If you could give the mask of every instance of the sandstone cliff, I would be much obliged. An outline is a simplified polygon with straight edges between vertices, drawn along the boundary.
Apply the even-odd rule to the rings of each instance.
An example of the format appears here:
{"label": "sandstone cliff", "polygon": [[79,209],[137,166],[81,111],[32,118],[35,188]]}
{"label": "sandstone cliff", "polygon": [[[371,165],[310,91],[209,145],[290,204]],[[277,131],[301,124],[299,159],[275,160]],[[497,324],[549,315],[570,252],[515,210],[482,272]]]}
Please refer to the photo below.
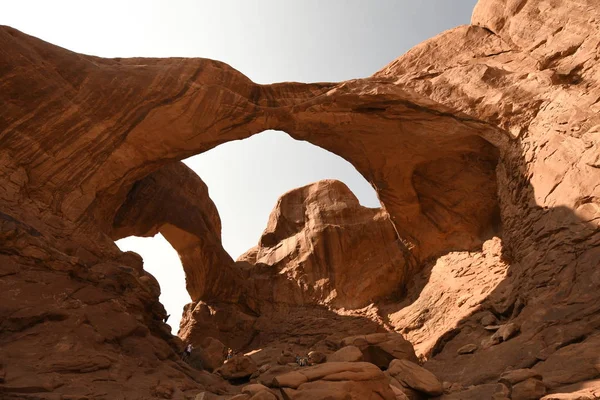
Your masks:
{"label": "sandstone cliff", "polygon": [[[268,343],[294,342],[296,346],[330,351],[336,335],[365,334],[385,329],[404,333],[427,360],[424,366],[448,383],[447,398],[519,397],[525,391],[592,392],[599,374],[596,354],[600,323],[599,264],[600,258],[600,5],[594,0],[563,2],[552,0],[481,0],[474,10],[472,24],[445,32],[419,45],[371,77],[338,83],[257,85],[226,64],[204,59],[104,59],[73,53],[7,27],[0,27],[0,150],[0,393],[7,398],[51,398],[55,395],[142,398],[186,398],[206,389],[214,393],[237,392],[216,376],[196,371],[178,359],[181,343],[163,328],[158,286],[135,255],[121,253],[112,240],[126,235],[163,233],[181,254],[193,303],[188,308],[187,323],[201,323],[249,350]],[[337,187],[311,193],[305,187],[283,199],[258,247],[244,258],[255,266],[233,262],[220,246],[218,217],[200,179],[176,161],[226,142],[244,138],[267,129],[278,129],[331,151],[350,161],[377,189],[383,210],[363,210]],[[392,281],[365,287],[361,297],[348,296],[348,260],[343,248],[352,261],[366,260],[371,250],[379,260],[352,278],[390,270]],[[287,298],[257,289],[255,270],[264,267],[291,273],[283,279],[306,288]],[[353,249],[353,239],[366,243],[352,222],[386,240]],[[371,291],[382,299],[362,309],[335,311],[318,306],[364,306]],[[396,284],[407,287],[404,299],[385,298]],[[382,255],[392,239],[401,243],[399,253]],[[333,258],[324,256],[334,248],[328,238],[338,238],[341,245]],[[303,247],[310,238],[327,238],[313,248]],[[501,374],[520,369],[521,380]],[[396,276],[394,265],[409,267]],[[343,208],[330,200],[345,198]],[[290,242],[300,243],[299,252],[291,249]]]}

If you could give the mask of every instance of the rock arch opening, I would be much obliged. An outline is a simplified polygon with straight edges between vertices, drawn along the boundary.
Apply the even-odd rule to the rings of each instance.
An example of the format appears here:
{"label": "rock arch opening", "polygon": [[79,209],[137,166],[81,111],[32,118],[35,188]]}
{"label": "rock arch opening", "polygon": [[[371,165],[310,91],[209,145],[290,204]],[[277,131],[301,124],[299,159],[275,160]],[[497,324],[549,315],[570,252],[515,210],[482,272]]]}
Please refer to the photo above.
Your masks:
{"label": "rock arch opening", "polygon": [[[194,171],[181,162],[168,164],[134,183],[114,217],[112,235],[116,239],[128,236],[153,236],[160,231],[178,253],[186,276],[186,287],[193,301],[211,301],[242,302],[253,311],[261,301],[329,304],[347,308],[359,308],[382,296],[401,295],[407,282],[421,267],[422,261],[449,251],[475,249],[497,232],[500,228],[495,169],[500,154],[496,147],[478,136],[460,132],[442,137],[420,138],[420,131],[411,144],[413,153],[394,154],[395,158],[385,161],[391,176],[373,177],[373,170],[368,170],[383,201],[382,208],[373,209],[362,207],[349,188],[332,183],[302,187],[287,193],[280,199],[258,244],[243,255],[238,263],[224,250],[221,238],[221,218],[204,182]],[[297,146],[299,142],[282,133],[268,132],[245,140],[284,138],[273,154],[258,156],[262,160],[268,160],[287,186],[276,193],[295,187],[303,182],[290,183],[290,176],[311,181],[331,176],[307,177],[298,172],[307,169],[321,173],[328,169],[309,160],[310,167],[292,164],[294,150],[287,154],[281,148],[282,144]],[[302,279],[286,276],[287,293],[296,293],[292,299],[272,293],[264,293],[248,278],[257,265],[270,267],[272,271],[286,270],[290,262],[301,266]],[[250,171],[250,176],[240,178],[246,183],[256,176],[257,184],[239,195],[247,201],[252,190],[263,191],[268,182],[277,181],[260,170],[260,163],[253,163],[259,173],[248,167],[253,159],[252,151],[242,148],[236,153],[245,157],[237,166]],[[218,157],[202,162],[199,158],[188,160],[202,174],[225,169],[231,159],[218,167],[219,151],[227,147],[243,145],[241,141],[227,144],[214,150]],[[350,163],[312,144],[302,145],[341,164],[368,188],[370,186]],[[372,263],[375,258],[381,274],[395,278],[387,279],[359,266]],[[364,228],[380,239],[367,244],[359,243]],[[312,136],[296,132],[293,137],[311,140]],[[353,265],[357,268],[334,270],[337,265]],[[364,290],[357,296],[356,284],[359,280]],[[255,278],[270,279],[276,277],[259,273]],[[216,174],[217,184],[229,180]],[[395,191],[386,185],[389,180],[395,181]],[[373,279],[390,283],[382,288]],[[358,227],[355,237],[347,234]],[[328,145],[317,137],[315,143]],[[345,205],[341,209],[336,204],[339,200]],[[371,202],[376,196],[371,187]],[[382,156],[389,156],[382,147]],[[299,218],[292,227],[289,222]],[[235,218],[230,228],[236,228]]]}
{"label": "rock arch opening", "polygon": [[139,237],[133,236],[121,239],[116,242],[119,247],[122,251],[133,251],[139,254],[143,257],[143,266],[146,271],[153,275],[160,284],[161,294],[159,298],[169,316],[167,323],[171,328],[172,333],[176,334],[178,330],[183,306],[191,301],[189,294],[186,290],[182,290],[185,286],[185,274],[180,261],[178,253],[164,237],[160,232],[153,237]]}
{"label": "rock arch opening", "polygon": [[360,174],[350,162],[331,152],[309,142],[295,139],[285,132],[269,130],[239,141],[228,142],[199,155],[186,159],[184,162],[197,173],[209,188],[211,199],[215,202],[222,224],[223,247],[234,259],[256,245],[266,225],[269,215],[280,196],[289,191],[325,179],[334,179],[344,182],[358,199],[361,205],[372,208],[381,207],[376,192],[369,182]]}
{"label": "rock arch opening", "polygon": [[[214,285],[228,285],[226,278],[211,279],[208,275],[215,275],[209,270],[222,268],[231,272],[228,276],[237,275],[233,260],[257,244],[266,225],[273,206],[284,192],[325,179],[344,181],[356,194],[347,188],[350,197],[371,207],[379,207],[379,201],[375,191],[350,163],[335,154],[307,142],[295,140],[283,132],[267,131],[243,140],[227,143],[185,161],[189,168],[179,163],[163,168],[134,183],[125,201],[116,213],[113,224],[113,235],[122,250],[133,250],[142,255],[150,273],[154,274],[161,284],[163,303],[171,316],[169,321],[176,332],[183,305],[189,302],[189,297],[182,295],[181,288],[185,285],[193,300],[209,298]],[[165,258],[157,250],[165,249],[169,242],[175,251],[168,251]],[[185,277],[179,273],[182,263]],[[212,293],[221,298],[227,294]],[[240,293],[231,293],[234,299]]]}

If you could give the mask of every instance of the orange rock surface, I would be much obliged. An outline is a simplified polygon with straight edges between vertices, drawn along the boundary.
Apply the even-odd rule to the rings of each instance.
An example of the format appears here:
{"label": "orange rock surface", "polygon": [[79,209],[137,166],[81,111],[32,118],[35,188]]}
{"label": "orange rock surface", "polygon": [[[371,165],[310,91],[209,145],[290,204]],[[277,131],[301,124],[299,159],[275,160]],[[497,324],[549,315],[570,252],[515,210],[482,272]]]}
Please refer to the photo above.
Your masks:
{"label": "orange rock surface", "polygon": [[[411,340],[425,365],[443,384],[446,398],[478,398],[548,392],[551,399],[573,392],[597,393],[597,359],[590,355],[597,346],[600,323],[600,200],[600,6],[596,0],[561,2],[553,0],[479,0],[470,25],[449,30],[413,48],[369,78],[336,83],[258,85],[224,63],[203,59],[105,59],[73,53],[7,27],[0,28],[0,394],[6,398],[49,399],[59,397],[192,398],[201,392],[225,395],[240,392],[216,375],[199,372],[180,360],[181,340],[171,335],[162,321],[164,310],[158,301],[159,286],[135,254],[120,252],[113,241],[124,236],[163,233],[181,255],[193,303],[186,308],[181,337],[194,342],[210,335],[241,351],[290,346],[332,354],[343,337],[395,330]],[[279,129],[344,157],[375,187],[383,207],[379,210],[363,209],[339,183],[321,182],[284,194],[257,247],[236,264],[221,248],[219,218],[201,180],[177,160],[268,129]],[[343,379],[333,385],[320,376],[294,388],[286,386],[273,394],[302,399],[303,393],[328,393],[333,389],[396,395],[369,366],[343,368]],[[530,370],[535,378],[507,384],[500,376],[511,370]],[[381,242],[372,242],[363,232],[381,235]],[[369,385],[350,379],[364,373]]]}
{"label": "orange rock surface", "polygon": [[238,258],[254,266],[250,273],[255,282],[257,297],[277,303],[298,304],[321,304],[347,308],[360,308],[368,305],[375,299],[401,291],[409,274],[410,254],[397,236],[388,214],[384,210],[362,207],[349,189],[342,182],[326,180],[293,190],[283,195],[272,212],[266,229],[261,236],[259,245]]}

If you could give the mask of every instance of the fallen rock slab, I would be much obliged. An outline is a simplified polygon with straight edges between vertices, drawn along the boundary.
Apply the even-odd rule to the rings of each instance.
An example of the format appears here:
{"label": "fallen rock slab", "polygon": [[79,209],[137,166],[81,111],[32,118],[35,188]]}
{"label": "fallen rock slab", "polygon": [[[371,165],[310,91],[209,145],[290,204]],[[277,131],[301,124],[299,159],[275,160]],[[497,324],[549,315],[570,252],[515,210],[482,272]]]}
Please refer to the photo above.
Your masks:
{"label": "fallen rock slab", "polygon": [[340,349],[334,353],[327,356],[327,362],[355,362],[362,361],[363,357],[363,354],[359,348],[355,346],[349,345],[351,346],[346,346]]}
{"label": "fallen rock slab", "polygon": [[387,368],[392,360],[397,359],[404,359],[417,363],[418,359],[415,353],[413,345],[400,334],[395,332],[390,332],[386,333],[378,333],[367,335],[360,335],[344,338],[341,342],[341,346],[356,346],[362,353],[364,361],[374,364],[381,368]]}
{"label": "fallen rock slab", "polygon": [[441,382],[432,373],[416,364],[406,360],[395,360],[390,363],[390,366],[387,372],[403,385],[431,396],[438,396],[442,394],[443,390]]}
{"label": "fallen rock slab", "polygon": [[546,387],[541,380],[533,378],[529,378],[512,386],[511,399],[514,400],[537,400],[544,396],[547,391]]}
{"label": "fallen rock slab", "polygon": [[513,385],[531,378],[542,380],[542,375],[530,369],[517,369],[506,372],[502,374],[499,381],[509,385]]}
{"label": "fallen rock slab", "polygon": [[230,380],[244,378],[248,377],[258,370],[258,368],[256,364],[250,357],[246,356],[238,355],[228,360],[218,369],[214,372],[220,375],[225,379]]}
{"label": "fallen rock slab", "polygon": [[388,400],[395,400],[396,396],[389,386],[388,379],[379,368],[372,364],[363,362],[329,362],[289,373],[274,378],[273,385],[280,388],[284,399],[297,400],[316,400],[320,399],[335,400],[359,400],[374,398]]}

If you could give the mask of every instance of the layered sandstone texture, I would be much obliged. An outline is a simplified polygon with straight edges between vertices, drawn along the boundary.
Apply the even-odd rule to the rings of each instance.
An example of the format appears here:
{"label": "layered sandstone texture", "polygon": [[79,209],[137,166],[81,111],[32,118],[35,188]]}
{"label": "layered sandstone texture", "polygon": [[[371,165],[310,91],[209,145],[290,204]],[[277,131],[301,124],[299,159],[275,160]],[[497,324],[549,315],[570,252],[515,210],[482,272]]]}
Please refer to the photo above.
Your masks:
{"label": "layered sandstone texture", "polygon": [[[163,325],[158,285],[135,255],[120,252],[112,240],[128,235],[164,234],[181,255],[192,299],[185,321],[210,328],[212,337],[248,350],[270,343],[291,343],[299,348],[333,352],[331,338],[396,330],[412,340],[427,369],[442,380],[446,398],[534,398],[548,392],[551,399],[597,394],[599,372],[597,354],[600,320],[600,97],[600,4],[595,0],[479,0],[470,25],[449,30],[421,44],[370,77],[338,83],[258,85],[224,63],[203,59],[105,59],[73,53],[7,27],[0,28],[0,394],[5,398],[194,398],[199,392],[233,394],[240,390],[216,375],[198,371],[178,359],[182,343]],[[383,210],[362,209],[337,183],[319,183],[283,196],[258,246],[237,264],[221,249],[218,216],[201,180],[177,161],[231,140],[242,139],[267,129],[279,129],[344,157],[377,189]],[[361,371],[346,373],[387,398],[391,393],[371,367],[360,366]],[[307,379],[305,388],[281,385],[294,399],[321,390],[319,381]],[[354,380],[345,379],[339,390],[360,391]],[[381,244],[361,235],[355,223],[367,232],[382,236]],[[414,368],[404,369],[406,376],[394,375],[396,381],[419,383],[406,377]],[[272,275],[272,287],[256,283]],[[353,282],[366,276],[383,279]],[[286,296],[274,289],[291,288]]]}
{"label": "layered sandstone texture", "polygon": [[374,300],[400,290],[408,277],[409,253],[397,236],[388,214],[384,210],[362,207],[351,191],[340,181],[326,180],[287,192],[278,201],[269,218],[268,226],[261,236],[259,244],[240,257],[238,261],[250,263],[255,267],[249,272],[256,284],[257,297],[270,300],[275,303],[306,304],[324,304],[337,307],[360,308],[371,304]]}

